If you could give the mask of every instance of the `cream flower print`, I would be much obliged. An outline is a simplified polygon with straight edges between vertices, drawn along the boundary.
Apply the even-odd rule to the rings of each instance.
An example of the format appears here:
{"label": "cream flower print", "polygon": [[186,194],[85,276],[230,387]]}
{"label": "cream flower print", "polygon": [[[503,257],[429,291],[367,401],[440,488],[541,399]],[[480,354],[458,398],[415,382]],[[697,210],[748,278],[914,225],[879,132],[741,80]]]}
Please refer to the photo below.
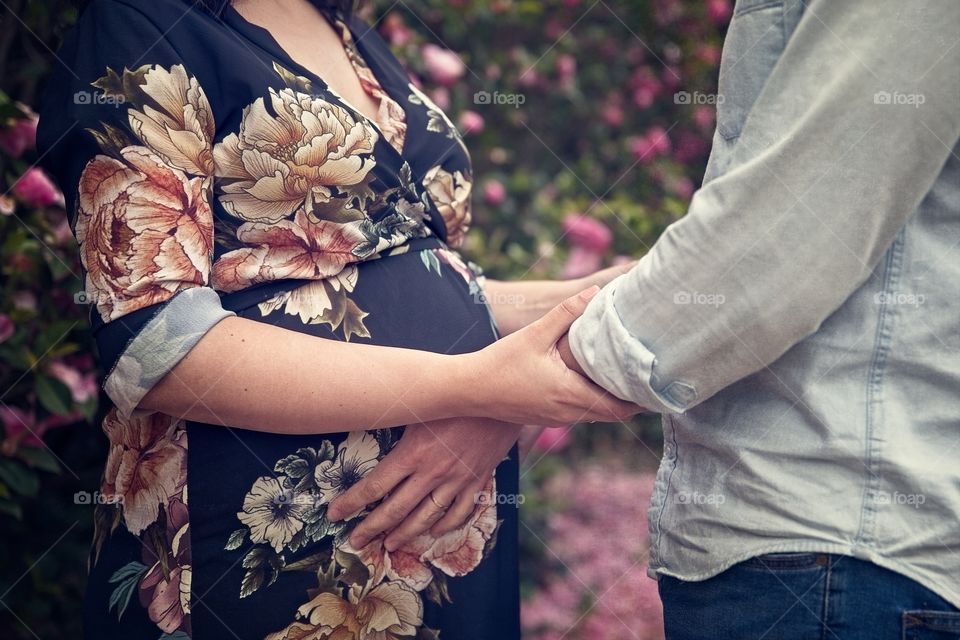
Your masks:
{"label": "cream flower print", "polygon": [[174,65],[168,70],[158,66],[150,67],[144,75],[140,89],[150,100],[145,102],[140,109],[131,108],[127,114],[131,128],[142,141],[169,164],[188,173],[198,175],[212,175],[214,168],[212,150],[215,123],[210,105],[196,78],[188,76],[183,65]]}
{"label": "cream flower print", "polygon": [[363,321],[368,313],[359,308],[349,295],[355,289],[358,278],[358,268],[354,265],[349,265],[338,274],[321,280],[315,280],[291,290],[285,291],[259,304],[260,313],[264,317],[279,309],[290,316],[298,316],[301,322],[308,324],[328,324],[332,330],[343,328],[345,338],[349,341],[352,336],[369,337],[370,333]]}
{"label": "cream flower print", "polygon": [[472,217],[470,200],[472,188],[472,183],[461,171],[450,173],[438,165],[430,169],[424,177],[423,183],[440,213],[447,229],[447,244],[453,247],[458,247],[462,244],[465,234],[469,229]]}
{"label": "cream flower print", "polygon": [[381,451],[376,439],[370,433],[354,431],[350,433],[333,460],[324,461],[316,466],[314,478],[319,491],[319,500],[321,504],[328,504],[364,477],[376,466]]}
{"label": "cream flower print", "polygon": [[286,88],[281,90],[270,89],[270,111],[262,97],[244,109],[239,134],[231,133],[213,149],[218,175],[226,179],[219,201],[230,214],[247,221],[270,223],[278,222],[304,206],[310,211],[314,203],[329,202],[336,189],[359,185],[376,164],[371,155],[378,138],[376,130],[364,120],[357,120],[345,109],[320,98]]}
{"label": "cream flower print", "polygon": [[213,218],[209,203],[210,178],[189,178],[184,172],[168,165],[158,156],[143,146],[128,146],[119,151],[120,159],[99,154],[87,163],[80,177],[76,231],[82,265],[86,273],[86,288],[105,322],[142,308],[165,300],[181,289],[205,285],[210,275],[213,240]]}
{"label": "cream flower print", "polygon": [[244,500],[243,511],[237,514],[240,521],[250,529],[250,538],[255,543],[269,543],[276,552],[280,553],[283,549],[304,526],[303,518],[309,507],[309,501],[285,488],[281,480],[270,476],[263,476],[258,478]]}
{"label": "cream flower print", "polygon": [[322,592],[298,609],[298,615],[302,620],[293,623],[283,630],[268,636],[267,640],[397,640],[415,636],[423,621],[423,604],[419,594],[401,582],[387,582],[368,590],[359,586],[350,587],[346,600],[336,593]]}

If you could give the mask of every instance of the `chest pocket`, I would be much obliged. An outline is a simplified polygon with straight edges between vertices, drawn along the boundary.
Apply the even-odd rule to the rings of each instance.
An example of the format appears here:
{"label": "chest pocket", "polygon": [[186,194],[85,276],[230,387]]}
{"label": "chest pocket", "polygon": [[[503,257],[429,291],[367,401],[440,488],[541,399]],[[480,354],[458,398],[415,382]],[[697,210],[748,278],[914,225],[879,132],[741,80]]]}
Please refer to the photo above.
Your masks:
{"label": "chest pocket", "polygon": [[751,108],[761,92],[769,76],[785,47],[784,12],[784,0],[738,0],[724,43],[719,74],[719,94],[723,97],[718,102],[717,112],[718,132],[724,139],[733,140],[739,136]]}

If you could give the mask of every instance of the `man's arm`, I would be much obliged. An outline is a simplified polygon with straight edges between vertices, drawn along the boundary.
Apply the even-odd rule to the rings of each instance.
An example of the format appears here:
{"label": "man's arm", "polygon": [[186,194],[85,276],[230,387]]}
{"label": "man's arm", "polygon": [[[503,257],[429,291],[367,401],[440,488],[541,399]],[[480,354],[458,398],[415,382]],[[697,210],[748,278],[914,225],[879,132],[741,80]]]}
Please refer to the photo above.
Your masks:
{"label": "man's arm", "polygon": [[[812,333],[869,277],[874,267],[936,179],[960,134],[960,47],[957,43],[960,3],[950,0],[904,3],[899,0],[813,0],[808,7],[748,117],[735,147],[730,170],[695,193],[687,216],[670,227],[633,271],[607,286],[570,330],[570,349],[590,377],[616,395],[658,411],[684,411],[740,379],[772,363],[796,343]],[[883,104],[877,92],[917,95],[921,105]]]}

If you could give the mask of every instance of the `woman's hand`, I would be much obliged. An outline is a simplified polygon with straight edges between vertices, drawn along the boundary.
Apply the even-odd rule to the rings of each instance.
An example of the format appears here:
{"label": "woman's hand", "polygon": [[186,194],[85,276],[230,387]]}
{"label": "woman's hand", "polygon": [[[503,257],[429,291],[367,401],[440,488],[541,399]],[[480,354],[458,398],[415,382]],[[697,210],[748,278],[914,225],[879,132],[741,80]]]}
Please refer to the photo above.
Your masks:
{"label": "woman's hand", "polygon": [[528,327],[506,337],[480,351],[458,356],[466,369],[467,388],[457,390],[460,404],[467,405],[469,416],[486,417],[522,424],[569,424],[586,421],[620,422],[640,411],[639,407],[614,397],[582,376],[570,370],[563,361],[557,345],[575,319],[581,315],[598,289],[594,287],[564,301]]}
{"label": "woman's hand", "polygon": [[357,550],[384,532],[389,532],[384,543],[390,552],[430,529],[436,537],[465,523],[476,507],[476,496],[480,494],[496,468],[517,440],[521,425],[476,418],[455,418],[408,426],[398,444],[370,473],[332,503],[327,513],[332,520],[343,519],[386,497],[352,532],[349,543]]}

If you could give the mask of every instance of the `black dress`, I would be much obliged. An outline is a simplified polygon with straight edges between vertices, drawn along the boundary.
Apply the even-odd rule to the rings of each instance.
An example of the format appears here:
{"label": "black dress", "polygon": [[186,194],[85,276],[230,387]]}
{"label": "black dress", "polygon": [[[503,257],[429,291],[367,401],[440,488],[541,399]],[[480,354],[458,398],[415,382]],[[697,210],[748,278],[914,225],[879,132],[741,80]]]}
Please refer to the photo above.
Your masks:
{"label": "black dress", "polygon": [[[381,105],[373,123],[286,55],[269,34],[228,9],[218,18],[177,0],[94,0],[59,53],[64,65],[49,83],[41,115],[40,140],[45,163],[67,192],[85,273],[85,292],[112,405],[103,423],[111,444],[98,503],[85,622],[88,638],[445,639],[518,639],[517,510],[491,497],[518,492],[516,451],[501,464],[467,525],[438,539],[424,536],[391,554],[377,540],[356,551],[345,540],[363,514],[344,524],[325,518],[328,503],[376,465],[402,435],[402,428],[306,436],[278,435],[184,421],[136,410],[140,400],[218,321],[233,314],[324,338],[454,353],[480,349],[498,337],[480,291],[483,278],[454,251],[469,224],[470,164],[463,142],[445,115],[413,85],[378,34],[358,20],[346,24],[332,17],[365,90]],[[300,373],[322,383],[337,372],[337,362],[304,362]]]}

